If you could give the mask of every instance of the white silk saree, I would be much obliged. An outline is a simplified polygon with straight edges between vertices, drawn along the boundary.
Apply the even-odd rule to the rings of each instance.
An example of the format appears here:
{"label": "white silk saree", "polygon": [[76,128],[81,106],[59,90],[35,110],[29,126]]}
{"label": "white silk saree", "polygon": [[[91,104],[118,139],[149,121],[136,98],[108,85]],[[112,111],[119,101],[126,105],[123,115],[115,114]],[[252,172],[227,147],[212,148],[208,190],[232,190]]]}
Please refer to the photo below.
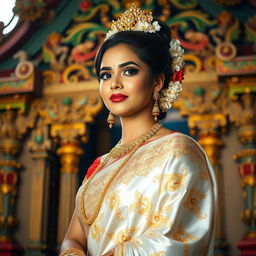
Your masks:
{"label": "white silk saree", "polygon": [[[115,255],[139,256],[161,256],[165,255],[176,256],[212,256],[214,245],[214,233],[217,191],[214,172],[204,151],[193,139],[180,133],[172,133],[149,142],[140,147],[124,166],[111,184],[105,196],[98,215],[94,223],[90,226],[86,225],[81,216],[83,211],[87,217],[93,214],[104,186],[115,171],[123,162],[127,155],[111,162],[96,174],[89,186],[85,195],[81,200],[81,193],[85,184],[81,186],[77,194],[76,206],[80,222],[87,238],[87,248],[90,256],[101,256],[116,247]],[[83,199],[84,207],[81,211],[79,204]],[[103,155],[100,162],[107,156]]]}

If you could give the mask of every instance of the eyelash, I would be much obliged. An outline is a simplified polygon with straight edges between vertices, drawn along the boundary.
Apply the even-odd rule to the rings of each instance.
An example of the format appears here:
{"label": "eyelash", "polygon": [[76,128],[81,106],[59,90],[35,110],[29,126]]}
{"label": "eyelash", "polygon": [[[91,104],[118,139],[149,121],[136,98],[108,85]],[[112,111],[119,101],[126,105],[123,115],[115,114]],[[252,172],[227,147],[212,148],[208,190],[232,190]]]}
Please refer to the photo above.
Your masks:
{"label": "eyelash", "polygon": [[[124,75],[127,71],[128,72],[130,73],[125,75],[130,76],[136,75],[139,71],[138,69],[134,68],[130,68],[132,67],[125,69],[123,73]],[[108,72],[102,72],[99,77],[101,81],[102,80],[106,80],[111,77],[111,74]],[[105,76],[108,75],[110,76],[106,78]]]}

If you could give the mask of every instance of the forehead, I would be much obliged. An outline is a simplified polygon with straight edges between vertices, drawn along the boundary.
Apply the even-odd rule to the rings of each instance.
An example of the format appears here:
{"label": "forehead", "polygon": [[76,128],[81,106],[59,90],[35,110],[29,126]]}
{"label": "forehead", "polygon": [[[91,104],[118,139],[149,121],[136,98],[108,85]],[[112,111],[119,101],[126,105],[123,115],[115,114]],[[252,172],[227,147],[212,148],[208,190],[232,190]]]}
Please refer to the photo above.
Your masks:
{"label": "forehead", "polygon": [[129,61],[133,61],[141,65],[145,64],[139,58],[129,45],[125,44],[119,44],[117,45],[112,47],[107,50],[106,51],[103,56],[101,63],[101,66],[113,66]]}

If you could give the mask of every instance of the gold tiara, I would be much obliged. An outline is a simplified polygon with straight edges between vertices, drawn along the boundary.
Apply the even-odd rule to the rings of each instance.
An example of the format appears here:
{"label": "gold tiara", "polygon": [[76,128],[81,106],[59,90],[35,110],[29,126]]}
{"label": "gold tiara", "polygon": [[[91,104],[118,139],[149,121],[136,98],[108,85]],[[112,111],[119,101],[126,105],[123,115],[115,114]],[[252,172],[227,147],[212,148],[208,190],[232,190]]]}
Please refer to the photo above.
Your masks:
{"label": "gold tiara", "polygon": [[156,33],[156,31],[159,31],[161,27],[157,21],[152,22],[153,20],[152,12],[150,11],[146,11],[136,7],[137,6],[133,3],[130,8],[121,15],[116,21],[112,21],[111,29],[110,30],[106,35],[106,39],[107,39],[112,35],[118,32],[123,31],[141,31],[151,33]]}

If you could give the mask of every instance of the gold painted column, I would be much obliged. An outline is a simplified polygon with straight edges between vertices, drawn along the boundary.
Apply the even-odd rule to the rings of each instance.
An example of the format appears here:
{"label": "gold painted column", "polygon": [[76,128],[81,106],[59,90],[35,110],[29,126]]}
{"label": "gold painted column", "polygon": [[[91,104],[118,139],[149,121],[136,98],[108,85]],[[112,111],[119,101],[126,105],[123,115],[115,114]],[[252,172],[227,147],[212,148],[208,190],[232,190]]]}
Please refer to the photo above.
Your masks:
{"label": "gold painted column", "polygon": [[227,124],[226,116],[222,112],[225,101],[225,89],[219,83],[215,72],[209,72],[190,73],[186,77],[183,88],[184,88],[176,105],[180,110],[180,115],[188,117],[188,123],[191,135],[197,136],[199,144],[204,148],[214,168],[217,180],[219,198],[218,199],[217,221],[216,226],[215,256],[223,256],[227,254],[227,245],[225,237],[224,224],[224,218],[222,210],[223,206],[222,197],[222,172],[220,158],[223,143],[220,136],[225,132]]}
{"label": "gold painted column", "polygon": [[[227,123],[226,117],[221,114],[212,114],[210,115],[200,115],[202,116],[193,115],[189,116],[188,120],[189,126],[191,129],[191,135],[198,135],[198,142],[205,150],[214,169],[216,177],[218,188],[218,203],[216,224],[215,241],[215,248],[214,255],[219,256],[226,255],[227,245],[225,238],[225,233],[223,228],[224,224],[223,209],[223,205],[224,205],[222,200],[223,196],[222,168],[220,159],[223,142],[221,139],[221,135],[225,130]],[[194,132],[196,127],[196,133]]]}
{"label": "gold painted column", "polygon": [[241,183],[243,194],[245,208],[241,214],[242,221],[247,225],[247,231],[237,245],[240,251],[240,256],[251,256],[256,255],[256,97],[255,93],[256,93],[255,77],[251,76],[252,77],[234,77],[226,80],[229,85],[230,95],[230,101],[227,110],[230,120],[235,123],[238,128],[238,138],[243,146],[243,150],[235,155],[234,158],[238,163],[238,168],[241,179]]}
{"label": "gold painted column", "polygon": [[57,240],[59,245],[62,242],[67,230],[70,221],[75,207],[75,197],[77,192],[78,186],[78,165],[80,157],[83,153],[83,150],[79,146],[78,141],[69,141],[71,142],[62,143],[56,153],[60,156],[61,166],[60,189],[59,205],[58,218],[58,236]]}

